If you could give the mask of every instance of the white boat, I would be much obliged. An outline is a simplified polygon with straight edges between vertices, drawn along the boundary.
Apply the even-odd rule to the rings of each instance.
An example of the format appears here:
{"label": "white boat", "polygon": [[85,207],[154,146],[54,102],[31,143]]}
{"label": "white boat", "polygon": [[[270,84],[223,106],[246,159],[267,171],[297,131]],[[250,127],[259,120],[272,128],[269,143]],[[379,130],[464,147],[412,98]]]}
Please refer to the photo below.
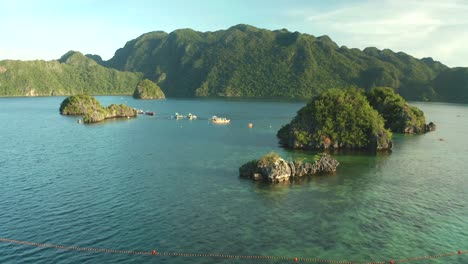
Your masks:
{"label": "white boat", "polygon": [[175,113],[174,118],[179,120],[180,119],[184,119],[184,116],[177,113]]}
{"label": "white boat", "polygon": [[231,120],[226,118],[222,117],[213,116],[210,120],[215,124],[229,124]]}
{"label": "white boat", "polygon": [[190,113],[187,115],[187,119],[192,120],[197,119],[197,116]]}

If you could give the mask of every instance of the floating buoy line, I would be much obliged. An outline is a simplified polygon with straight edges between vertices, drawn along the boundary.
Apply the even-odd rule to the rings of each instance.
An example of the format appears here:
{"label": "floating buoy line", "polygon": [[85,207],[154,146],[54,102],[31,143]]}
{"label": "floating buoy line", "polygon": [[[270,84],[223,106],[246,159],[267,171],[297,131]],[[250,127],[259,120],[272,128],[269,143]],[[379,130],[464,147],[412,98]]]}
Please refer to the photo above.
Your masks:
{"label": "floating buoy line", "polygon": [[160,256],[171,257],[182,257],[205,258],[239,259],[240,260],[253,260],[251,259],[264,260],[279,261],[295,263],[321,263],[344,264],[392,264],[413,262],[430,259],[435,259],[449,257],[468,253],[468,250],[459,250],[454,252],[450,252],[437,255],[432,255],[390,260],[382,261],[360,262],[341,260],[334,260],[315,258],[289,257],[285,256],[272,256],[252,255],[254,256],[244,255],[216,254],[210,253],[197,253],[161,252],[154,249],[144,251],[132,250],[124,250],[88,247],[68,246],[56,244],[42,243],[4,238],[0,238],[0,242],[35,247],[82,252],[108,253],[115,254],[138,255],[144,255],[150,257],[156,257]]}

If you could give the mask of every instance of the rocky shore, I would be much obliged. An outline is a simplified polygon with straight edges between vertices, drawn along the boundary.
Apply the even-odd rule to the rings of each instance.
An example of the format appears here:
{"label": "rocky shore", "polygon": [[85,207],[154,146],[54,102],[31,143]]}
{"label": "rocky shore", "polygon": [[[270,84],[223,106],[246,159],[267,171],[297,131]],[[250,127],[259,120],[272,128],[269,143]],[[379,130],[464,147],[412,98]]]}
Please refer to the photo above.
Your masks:
{"label": "rocky shore", "polygon": [[318,155],[316,161],[312,163],[297,161],[287,161],[280,157],[277,153],[271,152],[258,160],[254,160],[242,165],[239,169],[240,177],[249,178],[258,181],[271,182],[273,183],[289,181],[300,177],[318,174],[331,174],[335,173],[339,163],[336,159],[325,153]]}

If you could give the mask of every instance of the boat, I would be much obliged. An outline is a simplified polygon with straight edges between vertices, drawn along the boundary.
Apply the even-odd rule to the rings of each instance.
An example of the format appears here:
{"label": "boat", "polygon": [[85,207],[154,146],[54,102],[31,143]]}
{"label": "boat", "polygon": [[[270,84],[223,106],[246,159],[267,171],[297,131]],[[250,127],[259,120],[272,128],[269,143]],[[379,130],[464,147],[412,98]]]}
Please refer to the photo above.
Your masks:
{"label": "boat", "polygon": [[179,120],[180,119],[184,119],[184,116],[179,114],[176,112],[174,116],[175,119]]}
{"label": "boat", "polygon": [[148,115],[154,116],[155,114],[155,112],[150,111],[146,111],[145,114]]}
{"label": "boat", "polygon": [[187,119],[192,120],[197,119],[197,116],[190,113],[187,115]]}
{"label": "boat", "polygon": [[210,120],[215,124],[229,124],[231,120],[226,118],[222,117],[213,116]]}

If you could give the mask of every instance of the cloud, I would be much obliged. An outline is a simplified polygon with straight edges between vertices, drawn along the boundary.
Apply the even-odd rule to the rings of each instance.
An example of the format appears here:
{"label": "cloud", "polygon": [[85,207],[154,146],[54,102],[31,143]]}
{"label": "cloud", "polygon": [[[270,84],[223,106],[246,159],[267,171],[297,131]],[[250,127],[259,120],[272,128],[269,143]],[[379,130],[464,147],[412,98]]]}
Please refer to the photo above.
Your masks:
{"label": "cloud", "polygon": [[[251,5],[229,4],[217,4],[211,7],[208,1],[204,4],[192,4],[206,12],[198,13],[189,8],[187,12],[181,13],[178,3],[161,5],[140,1],[130,4],[126,1],[113,1],[111,5],[104,1],[92,0],[72,0],[68,1],[52,0],[43,1],[27,0],[0,0],[0,16],[4,25],[0,39],[0,59],[56,59],[71,48],[87,53],[98,53],[106,59],[110,58],[116,49],[122,47],[127,41],[136,37],[145,32],[162,29],[168,31],[182,27],[190,27],[200,30],[216,30],[240,23],[250,23],[256,26],[272,29],[285,28],[315,35],[328,35],[339,44],[362,49],[371,45],[381,49],[387,48],[397,51],[402,51],[419,58],[430,56],[450,66],[468,66],[468,49],[463,48],[468,41],[467,29],[468,25],[468,2],[452,0],[385,0],[381,1],[365,0],[346,0],[324,1],[313,0],[273,1],[270,7],[261,9],[267,1],[255,2],[254,9]],[[219,12],[220,8],[227,8],[230,12]]]}
{"label": "cloud", "polygon": [[451,66],[468,65],[462,58],[467,58],[468,52],[464,50],[462,43],[468,42],[466,31],[468,27],[468,4],[457,1],[412,1],[395,0],[391,1],[367,1],[351,4],[347,1],[346,5],[336,6],[331,10],[306,12],[306,10],[301,11],[303,21],[331,35],[338,43],[353,47],[364,48],[370,46],[375,46],[381,49],[388,48],[397,51],[403,51],[419,58],[431,56]]}

